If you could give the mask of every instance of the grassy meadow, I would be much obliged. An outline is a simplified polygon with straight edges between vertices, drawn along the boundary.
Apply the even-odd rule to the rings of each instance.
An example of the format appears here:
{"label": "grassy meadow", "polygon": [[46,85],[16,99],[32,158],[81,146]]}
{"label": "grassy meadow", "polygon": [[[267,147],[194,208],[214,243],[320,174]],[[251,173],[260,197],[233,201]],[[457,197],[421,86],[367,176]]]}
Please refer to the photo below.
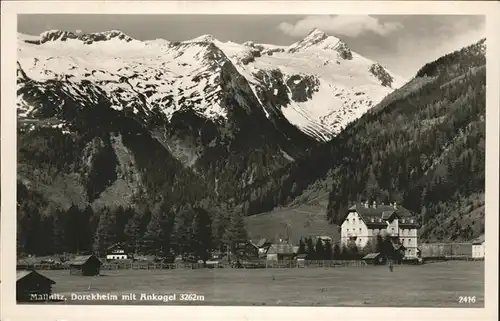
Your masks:
{"label": "grassy meadow", "polygon": [[[89,277],[69,275],[69,271],[42,271],[40,272],[56,281],[52,292],[64,295],[68,300],[59,304],[138,304],[173,305],[190,304],[215,305],[280,306],[334,306],[415,307],[484,307],[484,261],[468,262],[453,261],[418,265],[396,266],[393,273],[385,266],[376,266],[329,268],[247,269],[141,270],[128,270],[102,271],[102,276]],[[84,294],[97,293],[117,295],[120,299],[122,294],[136,294],[136,299],[108,301],[71,300],[71,293]],[[155,300],[140,300],[140,293],[165,295],[176,294],[176,299],[166,302]],[[476,296],[476,303],[459,303],[459,296]],[[192,301],[180,301],[181,293],[191,293]]]}

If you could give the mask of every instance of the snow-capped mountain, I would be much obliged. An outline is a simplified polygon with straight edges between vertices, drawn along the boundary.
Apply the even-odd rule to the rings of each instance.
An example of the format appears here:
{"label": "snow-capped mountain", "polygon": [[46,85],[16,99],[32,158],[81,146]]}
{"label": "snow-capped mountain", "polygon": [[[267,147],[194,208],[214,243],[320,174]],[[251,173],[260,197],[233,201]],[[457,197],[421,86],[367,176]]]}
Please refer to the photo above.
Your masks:
{"label": "snow-capped mountain", "polygon": [[225,124],[234,114],[251,115],[262,123],[266,120],[287,137],[292,126],[319,141],[328,140],[350,122],[358,118],[393,90],[404,84],[404,80],[388,71],[383,66],[352,51],[339,39],[314,29],[307,37],[289,46],[279,46],[246,42],[242,44],[220,41],[208,34],[184,42],[171,42],[163,39],[138,41],[117,30],[88,34],[78,34],[53,29],[37,37],[18,34],[18,113],[20,117],[48,117],[67,114],[90,105],[109,104],[113,109],[128,111],[145,119],[159,117],[171,121],[175,114],[184,111],[192,111],[199,117],[220,125]]}

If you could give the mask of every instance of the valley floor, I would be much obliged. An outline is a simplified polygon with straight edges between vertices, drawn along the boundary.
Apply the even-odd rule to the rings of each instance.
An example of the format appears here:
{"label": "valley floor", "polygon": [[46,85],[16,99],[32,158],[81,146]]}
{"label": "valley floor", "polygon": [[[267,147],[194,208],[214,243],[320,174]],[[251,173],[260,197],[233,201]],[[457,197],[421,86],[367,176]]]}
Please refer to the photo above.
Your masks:
{"label": "valley floor", "polygon": [[[389,272],[388,266],[377,266],[330,268],[248,269],[152,270],[102,271],[104,275],[94,277],[70,276],[68,271],[41,271],[56,282],[52,292],[64,295],[68,299],[61,304],[138,304],[176,305],[185,304],[216,305],[276,306],[334,306],[357,307],[361,306],[390,307],[458,307],[479,308],[484,307],[484,261],[460,262],[454,261],[428,264],[417,266],[410,265],[396,266],[394,272]],[[99,301],[85,301],[71,300],[71,293],[86,294],[96,293],[121,295],[135,293],[137,300]],[[140,293],[161,295],[176,294],[176,299],[169,302],[140,300]],[[475,303],[459,303],[459,296],[475,296]],[[194,301],[180,301],[180,293],[193,293]]]}

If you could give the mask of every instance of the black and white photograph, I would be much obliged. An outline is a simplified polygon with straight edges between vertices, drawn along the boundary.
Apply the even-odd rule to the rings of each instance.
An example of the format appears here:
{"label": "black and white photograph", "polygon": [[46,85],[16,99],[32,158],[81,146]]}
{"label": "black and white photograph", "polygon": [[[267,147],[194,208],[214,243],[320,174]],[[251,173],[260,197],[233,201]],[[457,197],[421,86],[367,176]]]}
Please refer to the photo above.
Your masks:
{"label": "black and white photograph", "polygon": [[[14,303],[18,306],[192,306],[402,308],[485,308],[486,256],[498,255],[498,240],[485,237],[490,215],[498,217],[498,190],[494,205],[485,181],[498,185],[498,168],[492,173],[487,165],[487,77],[486,56],[491,40],[487,35],[487,15],[430,13],[372,14],[317,13],[291,14],[261,10],[261,14],[187,13],[17,13],[15,44],[15,102],[1,107],[15,113],[15,131],[2,138],[2,196],[15,195],[15,212],[1,212],[16,218],[12,227],[2,222],[2,235],[9,229],[15,261],[2,263],[16,268]],[[3,155],[10,141],[16,168],[7,168]],[[2,269],[2,296],[6,295],[5,280],[14,276]],[[498,166],[498,146],[491,152]],[[3,183],[6,172],[16,177]]]}

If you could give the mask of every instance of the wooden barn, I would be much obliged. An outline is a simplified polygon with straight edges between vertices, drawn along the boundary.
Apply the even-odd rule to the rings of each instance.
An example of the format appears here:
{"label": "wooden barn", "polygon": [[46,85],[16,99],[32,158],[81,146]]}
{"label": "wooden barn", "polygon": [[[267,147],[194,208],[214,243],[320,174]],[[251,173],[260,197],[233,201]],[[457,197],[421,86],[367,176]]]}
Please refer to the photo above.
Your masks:
{"label": "wooden barn", "polygon": [[33,270],[25,270],[23,271],[17,271],[16,280],[16,300],[19,302],[42,301],[48,301],[52,292],[52,286],[56,282],[48,278]]}
{"label": "wooden barn", "polygon": [[75,275],[92,276],[100,274],[100,269],[102,262],[94,255],[87,255],[83,256],[78,256],[74,259],[69,262],[70,270],[70,275]]}
{"label": "wooden barn", "polygon": [[297,249],[293,246],[289,244],[284,243],[282,244],[273,244],[269,249],[266,254],[266,257],[268,261],[274,261],[291,260],[295,258]]}

